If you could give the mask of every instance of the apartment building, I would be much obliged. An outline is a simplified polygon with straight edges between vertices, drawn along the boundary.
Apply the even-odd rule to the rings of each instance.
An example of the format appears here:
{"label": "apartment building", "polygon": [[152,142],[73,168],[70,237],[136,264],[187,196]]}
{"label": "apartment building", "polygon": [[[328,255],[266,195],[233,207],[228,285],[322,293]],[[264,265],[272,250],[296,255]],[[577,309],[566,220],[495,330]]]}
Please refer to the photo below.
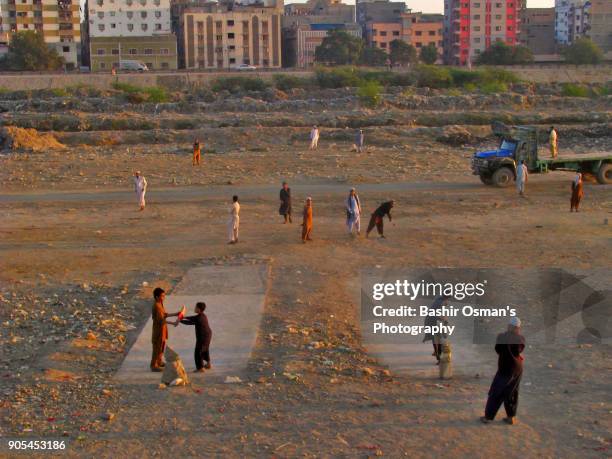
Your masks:
{"label": "apartment building", "polygon": [[531,50],[537,61],[539,56],[552,55],[557,52],[555,38],[555,8],[525,8],[522,13],[519,39],[521,44]]}
{"label": "apartment building", "polygon": [[444,31],[444,59],[447,64],[456,65],[464,65],[469,61],[477,60],[478,55],[488,48],[494,43],[500,41],[512,46],[519,44],[520,24],[521,11],[525,8],[525,0],[445,0]]}
{"label": "apartment building", "polygon": [[114,67],[119,67],[121,60],[134,60],[143,62],[152,70],[177,69],[177,50],[176,37],[171,31],[170,0],[88,0],[86,7],[88,20],[90,59],[92,71],[109,71]]}
{"label": "apartment building", "polygon": [[612,59],[612,0],[590,0],[590,11],[587,12],[588,27],[587,34],[602,50],[606,55],[608,59]]}
{"label": "apartment building", "polygon": [[182,15],[180,28],[185,58],[185,68],[190,69],[232,69],[244,64],[267,68],[281,68],[281,29],[282,7],[276,4],[267,7],[260,4],[248,5],[229,3],[218,3],[206,7],[186,8]]}
{"label": "apartment building", "polygon": [[79,64],[79,52],[81,35],[80,26],[79,4],[78,0],[0,0],[1,30],[5,40],[9,40],[13,33],[30,30],[42,34],[45,42],[56,50],[63,58],[67,69],[76,68]]}

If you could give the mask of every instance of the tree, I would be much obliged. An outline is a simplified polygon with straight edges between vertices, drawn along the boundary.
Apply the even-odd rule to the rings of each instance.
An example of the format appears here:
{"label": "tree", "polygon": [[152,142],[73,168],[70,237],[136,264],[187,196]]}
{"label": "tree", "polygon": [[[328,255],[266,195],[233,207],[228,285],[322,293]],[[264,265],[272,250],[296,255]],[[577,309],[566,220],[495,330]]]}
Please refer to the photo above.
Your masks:
{"label": "tree", "polygon": [[347,65],[356,64],[360,58],[363,45],[363,41],[359,38],[351,35],[344,31],[336,29],[329,32],[320,45],[315,50],[315,60],[319,63],[325,63],[335,65]]}
{"label": "tree", "polygon": [[603,53],[599,47],[589,38],[579,38],[572,44],[562,49],[561,53],[564,57],[566,62],[572,64],[596,64],[600,63],[603,57]]}
{"label": "tree", "polygon": [[388,58],[387,53],[383,50],[377,47],[363,47],[359,62],[360,64],[370,66],[381,66],[385,65]]}
{"label": "tree", "polygon": [[533,53],[528,48],[521,46],[510,46],[503,42],[500,41],[495,43],[479,55],[477,62],[480,64],[499,65],[512,65],[529,63],[533,61]]}
{"label": "tree", "polygon": [[390,59],[393,64],[397,64],[404,65],[411,63],[417,62],[417,54],[416,49],[412,46],[401,40],[395,38],[390,44]]}
{"label": "tree", "polygon": [[23,71],[26,70],[36,71],[49,70],[56,70],[62,67],[63,63],[63,58],[59,56],[57,52],[45,43],[42,35],[33,31],[22,31],[13,34],[9,46],[8,52],[4,60],[4,66],[11,70]]}
{"label": "tree", "polygon": [[435,43],[430,43],[430,44],[422,48],[420,54],[420,58],[422,62],[429,65],[433,64],[437,61],[438,57],[438,52]]}

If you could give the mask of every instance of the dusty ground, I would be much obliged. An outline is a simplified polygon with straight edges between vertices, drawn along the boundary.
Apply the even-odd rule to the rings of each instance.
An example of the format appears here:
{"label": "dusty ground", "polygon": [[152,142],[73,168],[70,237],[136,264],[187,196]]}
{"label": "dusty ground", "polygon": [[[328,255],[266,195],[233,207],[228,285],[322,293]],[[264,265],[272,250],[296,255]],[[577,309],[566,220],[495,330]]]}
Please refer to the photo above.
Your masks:
{"label": "dusty ground", "polygon": [[[569,175],[562,173],[531,177],[527,198],[517,198],[514,189],[489,189],[469,174],[469,155],[477,148],[495,143],[485,136],[470,145],[453,147],[422,137],[411,137],[406,126],[397,135],[402,142],[380,142],[360,155],[351,154],[348,138],[323,143],[319,152],[309,152],[300,137],[279,147],[272,140],[284,134],[280,127],[260,139],[252,134],[244,149],[205,154],[201,168],[191,168],[188,144],[114,145],[105,150],[88,146],[73,146],[67,151],[13,153],[0,157],[3,194],[0,250],[1,340],[4,355],[0,361],[1,429],[2,437],[64,437],[70,444],[64,455],[92,457],[210,456],[251,457],[341,456],[436,457],[608,457],[612,446],[612,401],[609,379],[612,363],[609,345],[573,344],[527,348],[526,369],[517,426],[479,424],[493,368],[485,375],[457,378],[444,383],[391,372],[370,357],[360,343],[357,303],[349,287],[363,267],[483,267],[612,267],[609,257],[612,205],[610,187],[588,184],[581,214],[569,214]],[[154,386],[117,385],[111,378],[149,314],[151,288],[159,284],[171,288],[189,268],[199,264],[239,262],[253,256],[271,258],[272,268],[268,296],[257,345],[240,384],[204,383],[185,388],[161,390]],[[345,234],[343,200],[351,184],[357,184],[368,212],[384,199],[397,199],[394,224],[387,226],[388,239],[351,239]],[[296,211],[307,194],[313,196],[315,213],[314,243],[301,245],[298,224],[283,226],[276,211],[279,184],[284,177],[291,180]],[[225,223],[229,197],[235,193],[241,196],[241,244],[225,245]],[[147,177],[150,189],[147,210],[139,214],[130,186],[129,171],[139,168]],[[574,138],[563,141],[596,149],[609,143],[609,135],[584,143]],[[324,341],[325,348],[308,350],[311,341]],[[107,411],[116,415],[111,422],[101,419]]]}

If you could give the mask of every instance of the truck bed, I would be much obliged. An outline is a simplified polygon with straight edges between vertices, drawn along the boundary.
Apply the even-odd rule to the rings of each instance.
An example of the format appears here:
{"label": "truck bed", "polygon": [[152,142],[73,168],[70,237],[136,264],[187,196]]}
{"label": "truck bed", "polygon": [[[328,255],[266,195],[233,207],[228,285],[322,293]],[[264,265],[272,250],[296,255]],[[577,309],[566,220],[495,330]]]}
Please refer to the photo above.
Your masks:
{"label": "truck bed", "polygon": [[607,159],[612,160],[612,152],[606,151],[600,152],[592,152],[579,154],[575,153],[570,153],[566,154],[560,153],[556,158],[552,158],[550,155],[542,155],[538,154],[538,161],[543,162],[550,164],[569,162],[573,162],[588,161]]}

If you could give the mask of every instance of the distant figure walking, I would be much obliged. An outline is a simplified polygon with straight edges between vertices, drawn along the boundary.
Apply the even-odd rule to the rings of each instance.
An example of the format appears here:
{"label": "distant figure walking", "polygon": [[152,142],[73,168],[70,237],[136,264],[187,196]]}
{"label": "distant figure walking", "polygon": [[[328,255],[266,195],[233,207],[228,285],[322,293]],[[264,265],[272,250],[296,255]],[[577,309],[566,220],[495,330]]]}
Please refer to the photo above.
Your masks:
{"label": "distant figure walking", "polygon": [[480,418],[483,423],[489,423],[493,421],[503,402],[507,417],[503,420],[509,424],[514,424],[517,411],[519,394],[519,387],[523,371],[523,358],[521,354],[525,347],[525,338],[520,334],[521,320],[517,317],[512,317],[509,323],[507,332],[497,335],[495,350],[498,355],[498,369],[490,388],[484,416]]}
{"label": "distant figure walking", "polygon": [[358,236],[360,233],[360,226],[361,204],[355,188],[351,188],[350,192],[346,202],[347,220],[347,227],[349,235],[354,235],[354,230]]}
{"label": "distant figure walking", "polygon": [[552,158],[556,158],[558,153],[557,146],[557,133],[553,125],[550,128],[549,138],[550,148]]}
{"label": "distant figure walking", "polygon": [[522,159],[517,167],[516,174],[516,187],[518,192],[520,196],[524,196],[525,188],[526,183],[528,179],[528,170]]}
{"label": "distant figure walking", "polygon": [[140,171],[135,171],[134,176],[134,180],[135,190],[137,197],[138,203],[140,207],[140,211],[144,211],[146,203],[145,200],[145,196],[147,188],[147,182],[145,178]]}
{"label": "distant figure walking", "polygon": [[292,214],[291,191],[287,183],[288,182],[283,182],[279,197],[281,203],[279,209],[279,214],[284,217],[284,224],[288,223],[292,223],[292,219],[291,212]]}
{"label": "distant figure walking", "polygon": [[392,221],[392,217],[390,212],[394,205],[395,200],[391,200],[383,203],[372,213],[371,218],[366,231],[366,238],[369,237],[369,234],[376,225],[377,231],[381,238],[385,238],[384,233],[384,223],[383,219],[386,214],[388,217],[389,221]]}
{"label": "distant figure walking", "polygon": [[365,137],[364,133],[362,129],[360,129],[356,134],[355,138],[355,142],[354,149],[355,150],[359,153],[360,153],[364,150]]}
{"label": "distant figure walking", "polygon": [[320,136],[318,126],[314,125],[311,130],[310,135],[310,142],[311,140],[310,146],[310,150],[314,150],[318,149],[318,145],[319,137]]}
{"label": "distant figure walking", "polygon": [[234,195],[232,199],[232,206],[230,210],[230,218],[228,222],[228,234],[229,244],[234,244],[238,243],[239,230],[240,216],[239,218],[240,210],[240,206],[238,196]]}
{"label": "distant figure walking", "polygon": [[201,153],[201,148],[200,143],[198,139],[197,138],[194,142],[193,147],[193,156],[192,165],[200,165]]}
{"label": "distant figure walking", "polygon": [[571,184],[571,189],[572,191],[570,205],[570,212],[574,211],[579,212],[579,207],[581,200],[584,195],[583,188],[583,178],[581,173],[577,173],[574,179]]}
{"label": "distant figure walking", "polygon": [[307,197],[303,211],[302,235],[302,239],[303,243],[305,243],[312,240],[310,236],[312,230],[313,222],[313,218],[312,197]]}

